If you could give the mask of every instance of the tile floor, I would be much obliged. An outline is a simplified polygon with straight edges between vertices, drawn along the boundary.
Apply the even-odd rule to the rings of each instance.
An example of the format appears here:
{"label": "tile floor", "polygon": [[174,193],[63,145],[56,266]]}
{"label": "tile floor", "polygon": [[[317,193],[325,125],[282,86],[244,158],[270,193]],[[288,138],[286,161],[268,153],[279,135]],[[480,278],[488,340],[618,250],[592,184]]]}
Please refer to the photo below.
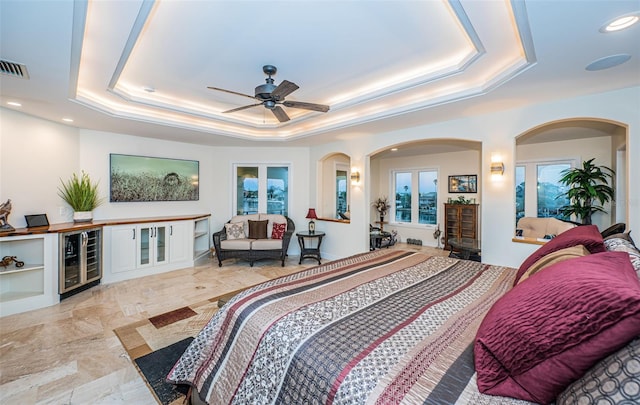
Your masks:
{"label": "tile floor", "polygon": [[[156,404],[155,399],[139,375],[112,329],[140,320],[251,285],[314,265],[315,261],[307,260],[298,266],[298,257],[289,257],[284,268],[276,261],[258,261],[252,269],[247,262],[226,261],[221,269],[214,260],[204,265],[117,283],[100,285],[71,297],[52,307],[0,318],[0,404]],[[403,244],[397,244],[394,248],[420,250],[432,255],[448,255],[444,250]]]}

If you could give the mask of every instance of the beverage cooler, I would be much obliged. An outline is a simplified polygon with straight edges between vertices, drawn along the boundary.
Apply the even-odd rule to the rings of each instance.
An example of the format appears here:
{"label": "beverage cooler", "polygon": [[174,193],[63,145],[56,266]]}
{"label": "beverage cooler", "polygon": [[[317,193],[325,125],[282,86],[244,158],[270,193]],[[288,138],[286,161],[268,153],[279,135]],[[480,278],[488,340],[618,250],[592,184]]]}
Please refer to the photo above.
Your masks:
{"label": "beverage cooler", "polygon": [[98,284],[102,275],[102,237],[100,228],[91,229],[68,232],[60,234],[59,253],[60,262],[59,271],[59,291],[61,300],[69,296]]}

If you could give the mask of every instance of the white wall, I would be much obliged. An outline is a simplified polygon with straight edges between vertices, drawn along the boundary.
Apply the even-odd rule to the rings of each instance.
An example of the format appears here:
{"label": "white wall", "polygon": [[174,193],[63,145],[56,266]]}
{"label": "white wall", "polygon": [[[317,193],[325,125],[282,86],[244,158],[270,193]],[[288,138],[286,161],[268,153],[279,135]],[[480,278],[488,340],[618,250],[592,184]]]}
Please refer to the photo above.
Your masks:
{"label": "white wall", "polygon": [[0,108],[0,198],[2,202],[12,199],[12,209],[8,222],[17,229],[26,226],[24,215],[45,213],[51,223],[66,222],[73,212],[65,210],[61,215],[60,208],[67,207],[57,194],[61,179],[66,179],[74,172],[79,172],[79,136],[78,129],[44,120],[36,119],[24,114],[6,109]]}
{"label": "white wall", "polygon": [[[482,141],[481,173],[482,179],[481,210],[483,262],[517,267],[528,254],[535,250],[536,246],[512,242],[515,218],[514,187],[515,141],[517,136],[546,123],[568,119],[591,118],[609,120],[628,127],[627,154],[629,178],[628,183],[628,195],[627,224],[630,229],[640,229],[640,182],[636,181],[640,173],[640,97],[640,86],[626,89],[552,102],[490,114],[469,117],[391,132],[374,134],[345,131],[342,137],[346,140],[312,148],[311,157],[312,163],[329,153],[340,151],[351,156],[352,166],[359,165],[365,168],[361,186],[352,188],[351,207],[352,215],[351,224],[321,224],[327,231],[326,250],[337,256],[366,250],[368,245],[367,233],[370,216],[370,203],[377,195],[371,195],[370,165],[368,156],[393,144],[424,139],[440,139],[445,133],[447,138]],[[489,170],[491,159],[493,154],[500,155],[505,165],[505,174],[499,180],[491,180]],[[316,178],[313,172],[311,178]]]}

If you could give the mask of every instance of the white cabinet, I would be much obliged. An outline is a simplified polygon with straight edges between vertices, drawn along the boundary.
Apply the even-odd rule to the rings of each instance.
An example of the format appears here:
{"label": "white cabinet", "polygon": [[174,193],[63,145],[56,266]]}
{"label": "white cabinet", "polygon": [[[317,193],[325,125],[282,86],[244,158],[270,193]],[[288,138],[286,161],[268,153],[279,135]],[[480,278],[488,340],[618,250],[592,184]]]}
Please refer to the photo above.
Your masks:
{"label": "white cabinet", "polygon": [[5,267],[0,266],[0,316],[4,316],[53,305],[59,301],[57,290],[57,266],[56,255],[58,243],[57,234],[43,234],[41,235],[27,235],[4,237],[0,237],[0,258],[7,256],[15,256],[18,261],[25,262],[23,266],[17,267],[14,262]]}
{"label": "white cabinet", "polygon": [[193,221],[180,221],[170,223],[168,231],[170,243],[169,246],[169,259],[171,263],[180,262],[184,262],[192,260],[190,253],[191,249],[190,248],[192,244],[191,231],[193,228]]}
{"label": "white cabinet", "polygon": [[192,255],[194,240],[193,236],[194,220],[184,220],[109,226],[105,226],[105,270],[103,278],[104,283],[119,281],[193,266],[194,262]]}
{"label": "white cabinet", "polygon": [[119,225],[117,226],[110,226],[105,228],[105,258],[109,265],[105,264],[105,269],[110,269],[110,272],[114,273],[131,271],[136,269],[137,257],[137,229],[136,225]]}

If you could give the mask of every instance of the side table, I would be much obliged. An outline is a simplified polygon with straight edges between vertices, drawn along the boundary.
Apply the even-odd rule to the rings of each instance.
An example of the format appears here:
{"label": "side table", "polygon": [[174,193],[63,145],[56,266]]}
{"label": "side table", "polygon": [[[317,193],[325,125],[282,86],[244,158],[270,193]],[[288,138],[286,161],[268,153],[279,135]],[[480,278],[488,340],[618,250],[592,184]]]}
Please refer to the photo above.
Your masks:
{"label": "side table", "polygon": [[[466,260],[481,261],[480,255],[481,251],[481,244],[480,240],[468,238],[451,238],[447,241],[450,246],[450,250],[449,257],[459,258]],[[454,251],[457,251],[461,253],[455,253]]]}
{"label": "side table", "polygon": [[296,234],[300,248],[300,257],[299,264],[301,264],[303,259],[310,258],[317,260],[319,265],[321,264],[320,247],[322,239],[326,233],[317,231],[313,233],[306,231],[297,233]]}

